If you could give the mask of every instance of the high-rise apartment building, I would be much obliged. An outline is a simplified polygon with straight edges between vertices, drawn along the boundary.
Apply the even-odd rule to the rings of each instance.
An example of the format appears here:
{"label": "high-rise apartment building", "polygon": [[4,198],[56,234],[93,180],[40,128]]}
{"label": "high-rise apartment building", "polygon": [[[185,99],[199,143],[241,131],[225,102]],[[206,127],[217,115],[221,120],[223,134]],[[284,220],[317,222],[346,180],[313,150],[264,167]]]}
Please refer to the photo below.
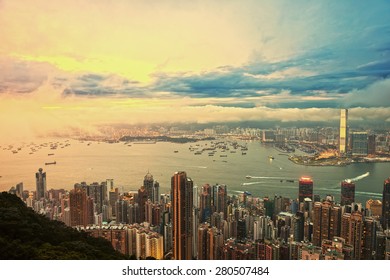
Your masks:
{"label": "high-rise apartment building", "polygon": [[211,187],[209,184],[205,184],[202,188],[202,191],[200,195],[200,219],[201,223],[208,222],[210,223],[210,219],[212,212],[212,202]]}
{"label": "high-rise apartment building", "polygon": [[177,260],[188,260],[192,258],[193,227],[193,223],[192,219],[193,215],[193,181],[189,178],[187,176],[186,172],[180,171],[182,172],[176,172],[171,178],[171,201],[172,205],[173,239],[173,258]]}
{"label": "high-rise apartment building", "polygon": [[70,225],[73,226],[83,226],[85,227],[88,223],[88,213],[87,196],[86,191],[85,191],[81,189],[78,188],[71,190],[69,194],[70,214]]}
{"label": "high-rise apartment building", "polygon": [[44,173],[42,168],[39,168],[38,172],[36,174],[36,200],[39,200],[43,198],[47,198],[46,185],[46,173],[45,171]]}
{"label": "high-rise apartment building", "polygon": [[348,149],[348,110],[346,109],[341,109],[340,114],[340,123],[339,142],[339,149],[340,155],[347,153]]}

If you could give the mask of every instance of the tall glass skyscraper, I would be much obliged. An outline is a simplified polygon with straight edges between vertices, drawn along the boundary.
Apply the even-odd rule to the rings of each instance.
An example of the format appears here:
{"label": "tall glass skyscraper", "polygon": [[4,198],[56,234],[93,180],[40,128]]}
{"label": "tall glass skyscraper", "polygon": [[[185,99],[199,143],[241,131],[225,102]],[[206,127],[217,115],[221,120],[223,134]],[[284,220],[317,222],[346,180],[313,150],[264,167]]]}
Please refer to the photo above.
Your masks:
{"label": "tall glass skyscraper", "polygon": [[340,116],[340,124],[339,143],[339,149],[340,155],[345,154],[348,150],[348,110],[346,109],[341,109]]}
{"label": "tall glass skyscraper", "polygon": [[44,173],[42,168],[39,168],[38,172],[36,174],[36,199],[39,200],[42,198],[46,198],[47,197],[46,190],[46,173],[45,171]]}

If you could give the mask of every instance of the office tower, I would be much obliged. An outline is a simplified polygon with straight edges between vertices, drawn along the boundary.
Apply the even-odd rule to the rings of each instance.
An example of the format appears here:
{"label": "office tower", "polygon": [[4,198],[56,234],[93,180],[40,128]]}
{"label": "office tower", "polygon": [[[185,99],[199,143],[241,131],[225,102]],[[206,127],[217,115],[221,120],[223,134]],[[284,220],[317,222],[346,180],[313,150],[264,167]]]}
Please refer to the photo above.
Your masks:
{"label": "office tower", "polygon": [[313,200],[313,180],[309,177],[301,177],[299,181],[299,203],[300,203],[304,202],[305,198],[309,198]]}
{"label": "office tower", "polygon": [[152,194],[152,202],[156,203],[160,203],[160,195],[159,188],[160,186],[158,181],[154,181],[153,185]]}
{"label": "office tower", "polygon": [[153,175],[148,172],[145,176],[144,178],[143,185],[145,187],[147,194],[147,199],[149,199],[153,202],[154,202],[153,195],[153,184],[154,182]]}
{"label": "office tower", "polygon": [[351,141],[352,155],[357,156],[367,156],[368,152],[368,136],[367,132],[353,132],[351,135]]}
{"label": "office tower", "polygon": [[148,199],[148,195],[145,186],[141,186],[139,190],[138,191],[138,198],[139,212],[139,216],[138,223],[141,223],[145,221],[145,205]]}
{"label": "office tower", "polygon": [[69,194],[70,214],[70,225],[73,226],[86,226],[88,222],[87,200],[87,196],[86,191],[85,191],[81,189],[72,189]]}
{"label": "office tower", "polygon": [[339,151],[340,155],[342,155],[348,152],[348,110],[346,109],[341,109],[340,114],[340,123],[339,142]]}
{"label": "office tower", "polygon": [[355,200],[355,185],[353,182],[346,180],[348,181],[343,181],[341,184],[341,205],[343,206],[352,204]]}
{"label": "office tower", "polygon": [[42,168],[39,168],[38,172],[36,174],[36,200],[39,200],[47,197],[46,190],[46,173],[45,171],[44,173]]}
{"label": "office tower", "polygon": [[368,154],[371,155],[375,155],[376,153],[376,135],[372,134],[371,133],[368,137]]}
{"label": "office tower", "polygon": [[177,260],[188,260],[192,258],[193,224],[192,220],[193,214],[193,181],[189,178],[187,178],[187,173],[183,172],[176,172],[171,178],[171,192],[173,231],[173,258]]}
{"label": "office tower", "polygon": [[383,193],[382,200],[382,225],[384,230],[390,228],[390,177],[384,181]]}

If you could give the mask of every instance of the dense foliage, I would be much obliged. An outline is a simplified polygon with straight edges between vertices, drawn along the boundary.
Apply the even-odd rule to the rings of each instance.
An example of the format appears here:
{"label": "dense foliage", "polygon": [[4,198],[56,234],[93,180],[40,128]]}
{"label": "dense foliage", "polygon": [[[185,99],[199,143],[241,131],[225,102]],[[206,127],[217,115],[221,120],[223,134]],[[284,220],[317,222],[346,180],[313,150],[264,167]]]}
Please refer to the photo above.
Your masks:
{"label": "dense foliage", "polygon": [[84,232],[80,232],[67,226],[63,223],[58,221],[53,221],[43,216],[38,214],[24,204],[17,196],[4,192],[0,194],[0,259],[59,259],[63,260],[68,259],[88,259],[92,260],[105,259],[126,259],[126,256],[116,252],[108,241],[102,238],[95,238],[90,236]]}

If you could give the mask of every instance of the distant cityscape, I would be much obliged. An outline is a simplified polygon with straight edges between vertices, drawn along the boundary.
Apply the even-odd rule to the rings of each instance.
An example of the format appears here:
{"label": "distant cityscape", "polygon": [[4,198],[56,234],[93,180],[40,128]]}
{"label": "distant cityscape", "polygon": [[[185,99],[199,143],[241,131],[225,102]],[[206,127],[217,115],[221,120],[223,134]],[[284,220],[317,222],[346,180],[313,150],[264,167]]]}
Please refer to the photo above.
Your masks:
{"label": "distant cityscape", "polygon": [[[53,220],[62,221],[68,226],[84,231],[95,237],[102,237],[110,241],[115,250],[138,259],[148,258],[186,260],[192,259],[207,260],[238,260],[243,259],[276,260],[319,259],[332,260],[390,260],[390,178],[384,178],[382,200],[368,199],[365,204],[355,202],[355,182],[368,174],[341,182],[340,202],[331,195],[321,197],[313,193],[314,179],[302,176],[297,183],[297,197],[256,197],[246,190],[236,194],[229,193],[227,184],[208,184],[198,187],[184,170],[172,173],[170,193],[160,193],[160,185],[149,172],[144,176],[142,186],[136,191],[120,192],[112,178],[100,183],[77,182],[72,190],[58,189],[47,190],[45,171],[41,167],[35,175],[36,191],[25,190],[21,182],[9,190],[37,212]],[[247,140],[259,140],[265,145],[273,145],[276,150],[289,155],[290,160],[298,164],[319,165],[342,165],[358,162],[389,161],[389,132],[375,133],[371,131],[350,131],[348,124],[348,110],[342,109],[340,113],[340,127],[315,129],[281,128],[264,130],[252,129],[237,129],[231,132],[223,125],[190,135],[173,129],[152,135],[145,131],[140,135],[121,135],[116,139],[107,141],[138,141],[152,143],[163,134],[173,137],[181,136],[180,141],[194,141],[207,137],[222,136],[227,137],[232,136]],[[232,147],[246,153],[246,147],[234,143]],[[206,150],[212,153],[218,143],[213,142]],[[305,155],[294,155],[297,148]],[[97,140],[86,138],[80,141]]]}

